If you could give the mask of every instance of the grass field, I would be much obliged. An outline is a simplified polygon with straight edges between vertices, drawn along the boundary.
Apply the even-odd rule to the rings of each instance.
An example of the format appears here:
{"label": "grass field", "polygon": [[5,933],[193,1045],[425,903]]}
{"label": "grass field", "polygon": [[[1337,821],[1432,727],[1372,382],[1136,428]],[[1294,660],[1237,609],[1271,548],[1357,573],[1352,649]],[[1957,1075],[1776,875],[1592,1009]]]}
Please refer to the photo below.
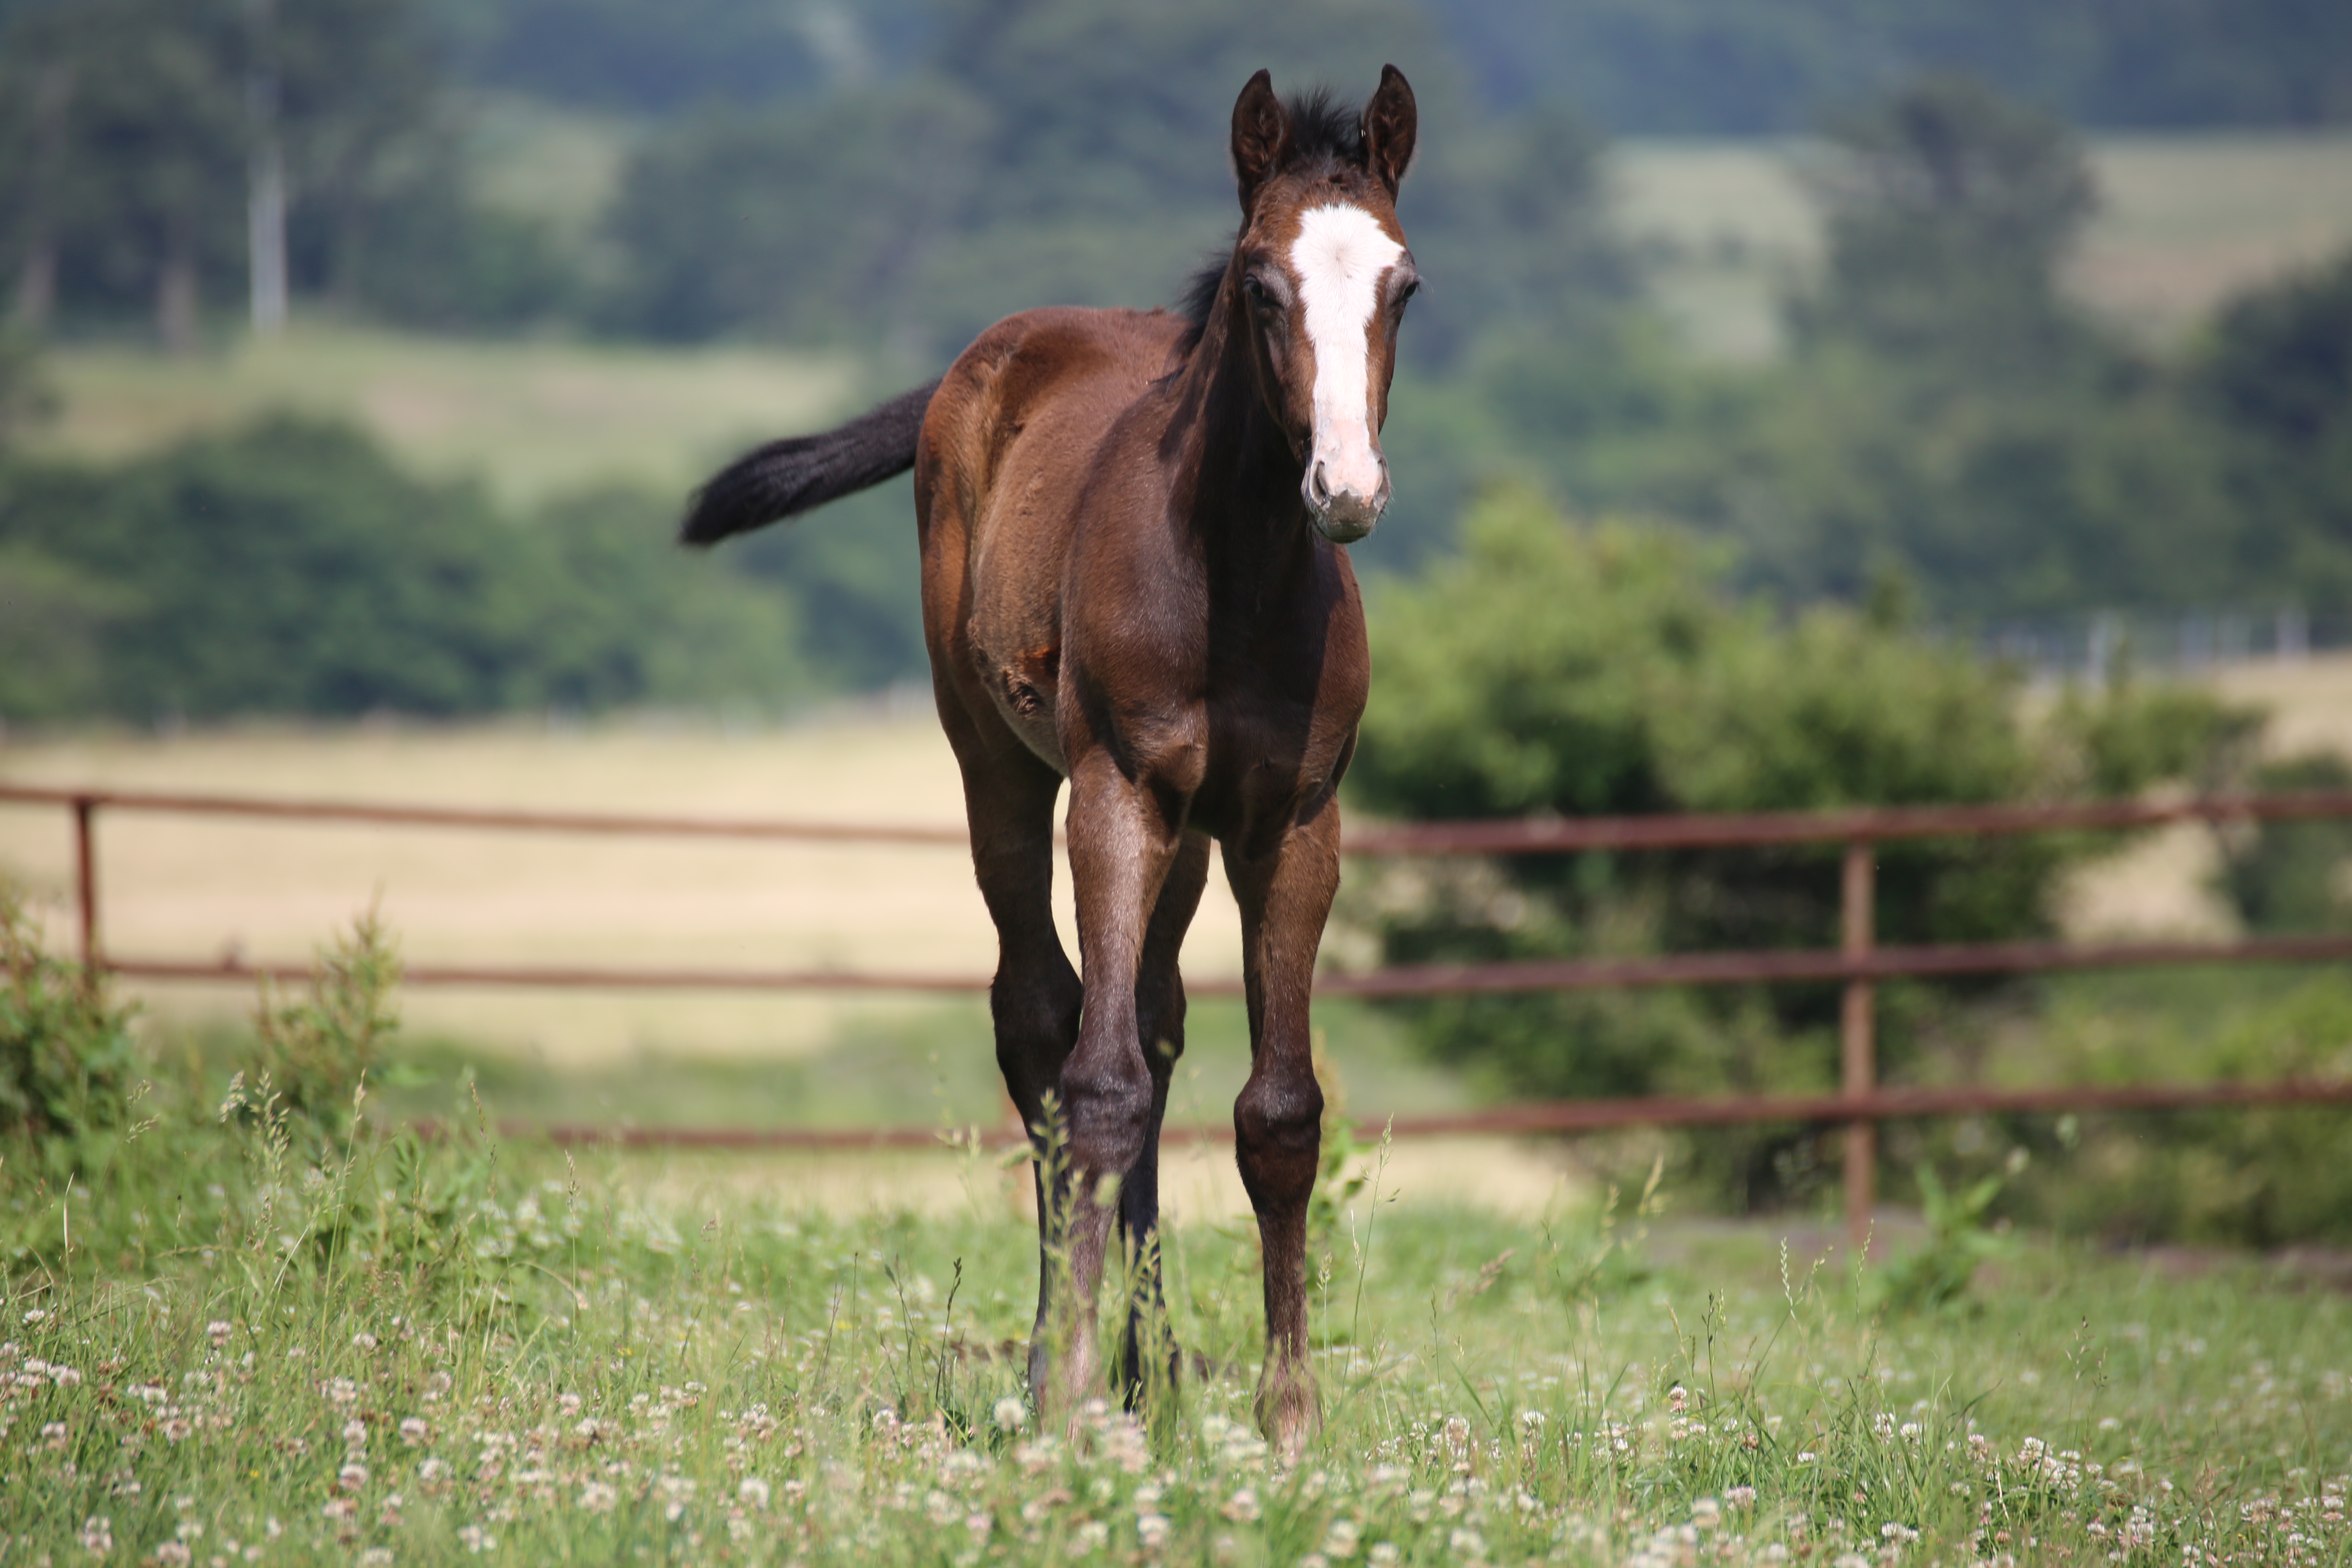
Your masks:
{"label": "grass field", "polygon": [[35,432],[34,448],[95,457],[121,456],[279,410],[355,420],[426,473],[484,479],[502,500],[524,504],[605,480],[633,481],[679,493],[740,446],[826,419],[860,391],[859,369],[843,358],[747,349],[672,350],[556,342],[446,340],[303,321],[275,342],[243,339],[176,361],[132,347],[65,349],[49,357],[49,372],[61,405],[58,419]]}
{"label": "grass field", "polygon": [[[681,351],[538,342],[443,341],[304,320],[277,342],[232,342],[179,362],[128,347],[61,349],[49,359],[62,414],[34,440],[47,449],[100,456],[127,453],[279,408],[352,417],[431,473],[482,477],[501,498],[526,502],[611,478],[680,491],[720,456],[755,438],[816,424],[871,390],[864,369],[844,358],[746,349]],[[2075,287],[2096,306],[2158,338],[2177,333],[2228,291],[2352,243],[2352,137],[2336,134],[2095,139],[2091,153],[2107,202],[2074,264]],[[1818,228],[1795,172],[1803,150],[1781,143],[1629,141],[1617,150],[1613,190],[1621,226],[1663,257],[1656,280],[1662,302],[1704,352],[1752,360],[1770,353],[1777,334],[1777,300],[1817,260]],[[488,177],[509,203],[577,230],[612,179],[620,149],[612,127],[502,103],[481,116]]]}
{"label": "grass field", "polygon": [[1021,1390],[1034,1235],[983,1198],[939,1217],[797,1209],[720,1185],[662,1195],[637,1169],[554,1164],[521,1147],[355,1143],[293,1169],[258,1132],[134,1187],[119,1163],[81,1195],[15,1205],[0,1430],[5,1549],[22,1561],[978,1563],[2344,1563],[2352,1463],[2352,1316],[2342,1295],[2248,1262],[2181,1272],[2038,1247],[2017,1249],[1952,1307],[1915,1315],[1871,1306],[1897,1265],[1848,1272],[1834,1255],[1771,1230],[1673,1232],[1620,1209],[1555,1209],[1540,1226],[1465,1208],[1391,1203],[1381,1176],[1319,1237],[1314,1310],[1326,1427],[1295,1468],[1274,1464],[1249,1417],[1259,1338],[1255,1251],[1238,1226],[1191,1224],[1167,1234],[1171,1327],[1196,1359],[1139,1423],[1104,1407],[1042,1424]]}
{"label": "grass field", "polygon": [[[2173,338],[2225,295],[2292,266],[2315,261],[2352,244],[2352,135],[2242,133],[2093,138],[2087,145],[2104,203],[2071,267],[2073,287],[2090,304],[2151,338]],[[1777,300],[1818,262],[1819,228],[1799,172],[1811,152],[1801,143],[1632,140],[1618,147],[1615,188],[1621,224],[1631,236],[1664,241],[1667,257],[1657,283],[1662,300],[1696,343],[1732,358],[1764,358],[1777,344]]]}

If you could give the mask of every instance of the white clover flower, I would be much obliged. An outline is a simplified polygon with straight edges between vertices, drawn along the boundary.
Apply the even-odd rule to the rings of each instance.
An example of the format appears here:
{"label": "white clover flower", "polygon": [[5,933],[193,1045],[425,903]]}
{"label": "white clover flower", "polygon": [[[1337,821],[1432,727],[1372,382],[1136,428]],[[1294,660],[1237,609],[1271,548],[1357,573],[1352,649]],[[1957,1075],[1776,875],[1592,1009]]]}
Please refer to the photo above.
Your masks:
{"label": "white clover flower", "polygon": [[1020,1431],[1026,1424],[1028,1414],[1026,1404],[1017,1397],[1008,1395],[997,1401],[992,1413],[994,1423],[1000,1430],[1009,1433]]}
{"label": "white clover flower", "polygon": [[341,1489],[350,1492],[357,1492],[364,1488],[369,1479],[369,1471],[366,1465],[353,1461],[345,1464],[338,1470],[337,1484]]}
{"label": "white clover flower", "polygon": [[747,1507],[756,1510],[763,1510],[770,1505],[771,1490],[768,1481],[757,1477],[746,1477],[738,1487],[738,1500]]}
{"label": "white clover flower", "polygon": [[1727,1506],[1736,1509],[1744,1509],[1754,1504],[1757,1497],[1757,1489],[1752,1486],[1741,1485],[1727,1489],[1722,1500]]}
{"label": "white clover flower", "polygon": [[352,1347],[364,1352],[373,1352],[378,1348],[380,1342],[373,1333],[362,1331],[354,1334],[351,1342]]}
{"label": "white clover flower", "polygon": [[599,1481],[590,1481],[584,1485],[578,1498],[578,1506],[587,1511],[600,1514],[611,1511],[617,1500],[617,1491],[611,1485]]}
{"label": "white clover flower", "polygon": [[111,1531],[110,1518],[93,1515],[86,1518],[79,1533],[79,1542],[84,1551],[95,1556],[104,1557],[110,1554],[114,1545]]}
{"label": "white clover flower", "polygon": [[1259,1499],[1254,1489],[1247,1487],[1237,1489],[1220,1510],[1222,1516],[1234,1522],[1249,1522],[1256,1520],[1260,1513]]}
{"label": "white clover flower", "polygon": [[226,1348],[233,1332],[233,1324],[226,1321],[215,1320],[207,1323],[205,1331],[210,1342],[215,1348]]}
{"label": "white clover flower", "polygon": [[422,1446],[429,1440],[430,1435],[429,1424],[421,1417],[413,1415],[404,1418],[398,1424],[397,1434],[404,1446],[414,1447]]}
{"label": "white clover flower", "polygon": [[1087,1556],[1104,1549],[1108,1544],[1108,1525],[1103,1521],[1088,1520],[1081,1523],[1073,1536],[1069,1549],[1071,1556]]}

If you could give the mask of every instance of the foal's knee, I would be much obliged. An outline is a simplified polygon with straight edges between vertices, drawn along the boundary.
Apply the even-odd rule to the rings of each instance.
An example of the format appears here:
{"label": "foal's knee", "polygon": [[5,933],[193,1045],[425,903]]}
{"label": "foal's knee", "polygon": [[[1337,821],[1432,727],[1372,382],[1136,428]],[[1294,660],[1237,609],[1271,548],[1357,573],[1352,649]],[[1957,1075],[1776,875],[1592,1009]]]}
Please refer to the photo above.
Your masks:
{"label": "foal's knee", "polygon": [[1240,1171],[1254,1205],[1300,1201],[1312,1186],[1319,1163],[1323,1095],[1312,1076],[1302,1074],[1294,1079],[1254,1078],[1236,1101],[1234,1118]]}
{"label": "foal's knee", "polygon": [[1074,1057],[1062,1071],[1061,1092],[1074,1163],[1086,1171],[1123,1175],[1132,1169],[1140,1155],[1149,1129],[1153,1096],[1153,1079],[1139,1051],[1119,1052],[1102,1061]]}

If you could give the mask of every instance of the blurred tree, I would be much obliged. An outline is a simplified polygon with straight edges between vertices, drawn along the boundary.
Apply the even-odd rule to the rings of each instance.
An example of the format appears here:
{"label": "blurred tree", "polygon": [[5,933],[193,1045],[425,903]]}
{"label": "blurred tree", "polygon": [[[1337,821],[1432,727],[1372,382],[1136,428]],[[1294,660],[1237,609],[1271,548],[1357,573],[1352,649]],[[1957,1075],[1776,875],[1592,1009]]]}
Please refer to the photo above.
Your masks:
{"label": "blurred tree", "polygon": [[2229,440],[2231,500],[2250,519],[2250,567],[2288,601],[2340,622],[2352,615],[2352,251],[2330,262],[2260,285],[2225,305],[2187,371],[2192,406],[2219,422]]}
{"label": "blurred tree", "polygon": [[[247,199],[273,145],[281,154],[289,207],[286,239],[297,287],[347,305],[415,316],[522,313],[510,296],[545,293],[560,266],[534,234],[482,218],[466,194],[459,145],[435,50],[413,0],[79,0],[20,12],[0,27],[0,262],[13,277],[15,318],[37,330],[57,311],[111,318],[147,298],[160,339],[176,350],[194,344],[205,296],[242,294],[249,258]],[[453,279],[478,285],[492,308],[449,306]]]}
{"label": "blurred tree", "polygon": [[16,312],[21,324],[38,329],[56,304],[83,293],[121,299],[148,294],[158,337],[174,351],[193,347],[205,278],[233,275],[241,253],[245,160],[243,84],[235,66],[243,26],[234,0],[86,0],[20,14],[0,39],[0,183],[6,248],[17,277]]}
{"label": "blurred tree", "polygon": [[1976,373],[2034,376],[2083,346],[2089,333],[2060,295],[2057,269],[2096,207],[2097,195],[2085,157],[2072,131],[2050,116],[2002,99],[1972,79],[1930,77],[1834,120],[1828,125],[1829,155],[1810,178],[1825,217],[1827,258],[1820,285],[1792,302],[1791,321],[1801,344],[1849,338],[1890,359],[1960,364]]}
{"label": "blurred tree", "polygon": [[336,426],[280,419],[106,468],[17,461],[0,472],[0,648],[39,647],[39,658],[0,660],[7,674],[0,711],[17,721],[287,713],[349,716],[380,709],[436,716],[555,705],[594,710],[626,704],[751,702],[772,712],[808,690],[792,606],[784,596],[677,552],[656,522],[670,510],[661,499],[614,491],[568,498],[528,525],[498,515],[477,489],[411,479],[360,434]]}

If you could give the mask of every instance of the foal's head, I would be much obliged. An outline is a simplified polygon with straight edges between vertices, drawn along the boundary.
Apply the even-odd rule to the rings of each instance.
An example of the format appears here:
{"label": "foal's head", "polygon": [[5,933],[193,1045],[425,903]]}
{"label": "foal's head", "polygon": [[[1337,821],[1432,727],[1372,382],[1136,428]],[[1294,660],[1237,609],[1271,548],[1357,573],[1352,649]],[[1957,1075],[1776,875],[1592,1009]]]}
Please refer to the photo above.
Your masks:
{"label": "foal's head", "polygon": [[1337,544],[1369,535],[1389,501],[1391,488],[1378,435],[1385,416],[1397,329],[1419,279],[1395,214],[1395,195],[1414,152],[1417,121],[1413,95],[1402,74],[1391,65],[1360,117],[1338,110],[1319,95],[1283,104],[1262,69],[1246,84],[1234,108],[1231,146],[1245,221],[1215,302],[1250,343],[1259,393],[1302,464],[1301,491],[1312,526]]}

